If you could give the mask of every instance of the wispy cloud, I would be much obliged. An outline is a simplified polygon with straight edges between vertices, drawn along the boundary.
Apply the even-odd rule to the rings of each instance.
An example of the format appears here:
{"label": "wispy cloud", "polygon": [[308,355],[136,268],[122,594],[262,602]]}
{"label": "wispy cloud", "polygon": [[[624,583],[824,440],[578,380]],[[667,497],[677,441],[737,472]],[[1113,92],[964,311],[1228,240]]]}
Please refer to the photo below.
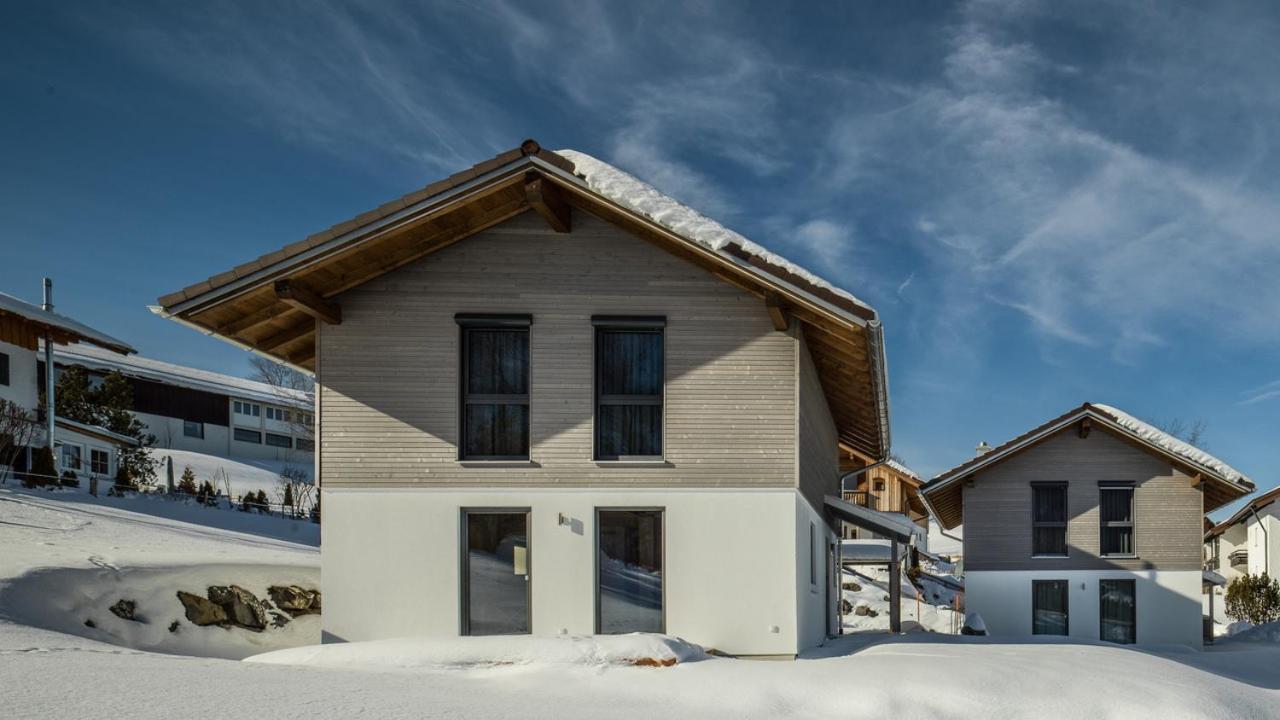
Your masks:
{"label": "wispy cloud", "polygon": [[1237,404],[1242,405],[1250,405],[1273,400],[1280,400],[1280,380],[1276,380],[1265,384],[1242,393],[1243,399]]}

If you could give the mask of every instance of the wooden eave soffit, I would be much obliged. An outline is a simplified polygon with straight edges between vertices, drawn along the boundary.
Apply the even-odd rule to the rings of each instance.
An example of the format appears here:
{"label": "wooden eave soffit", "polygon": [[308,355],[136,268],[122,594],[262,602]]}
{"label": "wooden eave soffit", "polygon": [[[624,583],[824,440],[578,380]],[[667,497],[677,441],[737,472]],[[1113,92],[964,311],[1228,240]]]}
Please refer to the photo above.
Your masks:
{"label": "wooden eave soffit", "polygon": [[548,182],[536,173],[531,173],[526,176],[525,183],[525,193],[527,202],[557,233],[570,233],[570,219],[571,215],[569,205],[560,190],[553,184]]}
{"label": "wooden eave soffit", "polygon": [[1080,420],[1078,430],[1080,439],[1084,439],[1087,438],[1091,430],[1091,420],[1088,416]]}
{"label": "wooden eave soffit", "polygon": [[287,279],[275,281],[274,288],[275,296],[285,304],[303,312],[317,320],[334,325],[341,324],[342,319],[340,305],[324,298],[300,283]]}
{"label": "wooden eave soffit", "polygon": [[790,313],[788,308],[781,296],[775,292],[767,292],[765,295],[765,302],[766,308],[775,329],[781,332],[788,330],[790,326]]}

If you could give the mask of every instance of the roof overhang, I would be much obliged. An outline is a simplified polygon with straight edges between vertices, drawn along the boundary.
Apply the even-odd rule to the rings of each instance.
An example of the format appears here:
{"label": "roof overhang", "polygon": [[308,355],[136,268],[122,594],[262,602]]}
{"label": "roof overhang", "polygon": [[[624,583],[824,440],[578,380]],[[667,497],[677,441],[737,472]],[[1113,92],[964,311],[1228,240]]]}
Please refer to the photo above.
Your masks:
{"label": "roof overhang", "polygon": [[131,447],[137,447],[142,444],[138,439],[117,433],[100,426],[92,425],[62,417],[56,417],[55,421],[56,427],[111,443]]}
{"label": "roof overhang", "polygon": [[823,501],[828,510],[838,518],[863,529],[906,543],[911,542],[913,536],[921,534],[921,529],[901,514],[884,512],[860,506],[832,496],[826,496]]}
{"label": "roof overhang", "polygon": [[1228,479],[1212,468],[1193,461],[1147,440],[1088,403],[1081,406],[938,476],[920,488],[920,492],[931,513],[945,529],[951,529],[963,523],[962,489],[964,482],[1007,459],[1053,436],[1071,429],[1087,418],[1092,429],[1100,429],[1132,445],[1168,461],[1171,465],[1200,480],[1204,491],[1204,511],[1208,512],[1252,492],[1252,485]]}
{"label": "roof overhang", "polygon": [[56,343],[67,345],[82,342],[92,344],[124,355],[137,351],[127,343],[44,307],[33,304],[0,292],[0,324],[11,323],[22,335],[21,342],[14,342],[33,350],[40,339],[49,338]]}
{"label": "roof overhang", "polygon": [[1232,527],[1247,519],[1255,513],[1280,500],[1280,487],[1277,487],[1252,499],[1227,519],[1207,530],[1205,534],[1205,540],[1223,534]]}
{"label": "roof overhang", "polygon": [[887,372],[882,328],[874,310],[818,287],[805,287],[804,280],[730,245],[715,250],[683,236],[593,190],[566,159],[527,141],[524,145],[316,235],[160,299],[152,312],[306,372],[314,372],[316,327],[325,322],[340,322],[340,294],[529,210],[541,213],[556,227],[557,207],[581,210],[628,229],[641,238],[706,269],[715,276],[761,298],[763,308],[801,323],[843,445],[878,459],[887,455],[890,444]]}

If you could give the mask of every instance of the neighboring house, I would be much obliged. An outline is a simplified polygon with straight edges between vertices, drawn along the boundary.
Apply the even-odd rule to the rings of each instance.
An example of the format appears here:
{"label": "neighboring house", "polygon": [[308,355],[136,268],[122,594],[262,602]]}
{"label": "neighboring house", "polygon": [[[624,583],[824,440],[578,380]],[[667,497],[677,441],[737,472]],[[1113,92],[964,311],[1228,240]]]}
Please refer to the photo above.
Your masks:
{"label": "neighboring house", "polygon": [[841,449],[880,459],[888,454],[888,405],[880,325],[874,309],[601,161],[570,151],[551,153],[531,142],[340,225],[163,298],[156,312],[312,372],[317,378],[318,473],[323,501],[324,639],[334,641],[405,636],[666,632],[733,654],[789,657],[838,631],[836,553]]}
{"label": "neighboring house", "polygon": [[1201,641],[1203,515],[1254,490],[1251,481],[1225,463],[1115,408],[1088,403],[932,479],[921,491],[944,528],[964,524],[964,574],[967,610],[979,613],[993,636],[1061,635],[1126,643],[1199,645]]}
{"label": "neighboring house", "polygon": [[[919,548],[927,550],[928,514],[917,490],[923,482],[915,472],[895,460],[890,460],[852,477],[852,483],[847,482],[843,492],[844,499],[853,504],[889,513],[903,515],[914,524],[927,531],[919,534]],[[877,533],[845,523],[843,535],[844,539],[877,539]],[[856,472],[860,462],[858,458],[842,458],[841,470],[845,473]]]}
{"label": "neighboring house", "polygon": [[1267,574],[1273,577],[1280,577],[1280,503],[1280,486],[1253,498],[1227,519],[1208,530],[1205,535],[1209,567],[1229,581],[1243,574]]}
{"label": "neighboring house", "polygon": [[[311,394],[264,383],[140,357],[115,354],[93,347],[79,346],[69,347],[57,346],[53,358],[59,372],[72,364],[84,367],[93,383],[115,370],[126,376],[132,389],[134,414],[156,439],[153,447],[192,451],[227,458],[277,461],[295,464],[310,471],[313,464],[313,402]],[[43,379],[43,360],[38,373]]]}
{"label": "neighboring house", "polygon": [[[29,411],[34,419],[43,413],[40,404],[43,376],[39,369],[38,355],[44,338],[52,338],[56,347],[78,344],[81,349],[93,346],[95,351],[119,357],[135,351],[129,345],[65,316],[0,292],[0,398],[13,402]],[[116,471],[117,450],[123,445],[136,445],[137,441],[97,426],[88,425],[56,416],[57,403],[55,394],[54,458],[59,472],[72,470],[80,477],[91,475],[111,477]],[[40,419],[33,435],[15,461],[15,470],[25,470],[31,466],[31,449],[48,444],[47,422]]]}

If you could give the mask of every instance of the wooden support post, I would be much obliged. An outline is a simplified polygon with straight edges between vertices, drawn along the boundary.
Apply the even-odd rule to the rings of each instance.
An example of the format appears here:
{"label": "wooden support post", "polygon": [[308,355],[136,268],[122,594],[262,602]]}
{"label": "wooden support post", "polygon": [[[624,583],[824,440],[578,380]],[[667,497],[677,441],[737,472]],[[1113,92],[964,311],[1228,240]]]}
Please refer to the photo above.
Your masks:
{"label": "wooden support post", "polygon": [[899,556],[899,542],[894,537],[891,541],[891,556],[889,566],[890,575],[889,586],[890,606],[889,610],[890,624],[890,633],[897,634],[901,632],[901,572]]}
{"label": "wooden support post", "polygon": [[765,296],[765,304],[775,330],[782,332],[789,329],[790,321],[790,314],[785,304],[780,296],[774,292],[767,292]]}
{"label": "wooden support post", "polygon": [[340,324],[342,319],[340,306],[333,302],[325,299],[302,284],[286,279],[275,281],[274,290],[276,297],[287,305],[299,310],[316,319],[331,324]]}
{"label": "wooden support post", "polygon": [[525,192],[528,203],[557,233],[570,233],[570,209],[559,189],[536,174],[530,174],[525,180]]}

